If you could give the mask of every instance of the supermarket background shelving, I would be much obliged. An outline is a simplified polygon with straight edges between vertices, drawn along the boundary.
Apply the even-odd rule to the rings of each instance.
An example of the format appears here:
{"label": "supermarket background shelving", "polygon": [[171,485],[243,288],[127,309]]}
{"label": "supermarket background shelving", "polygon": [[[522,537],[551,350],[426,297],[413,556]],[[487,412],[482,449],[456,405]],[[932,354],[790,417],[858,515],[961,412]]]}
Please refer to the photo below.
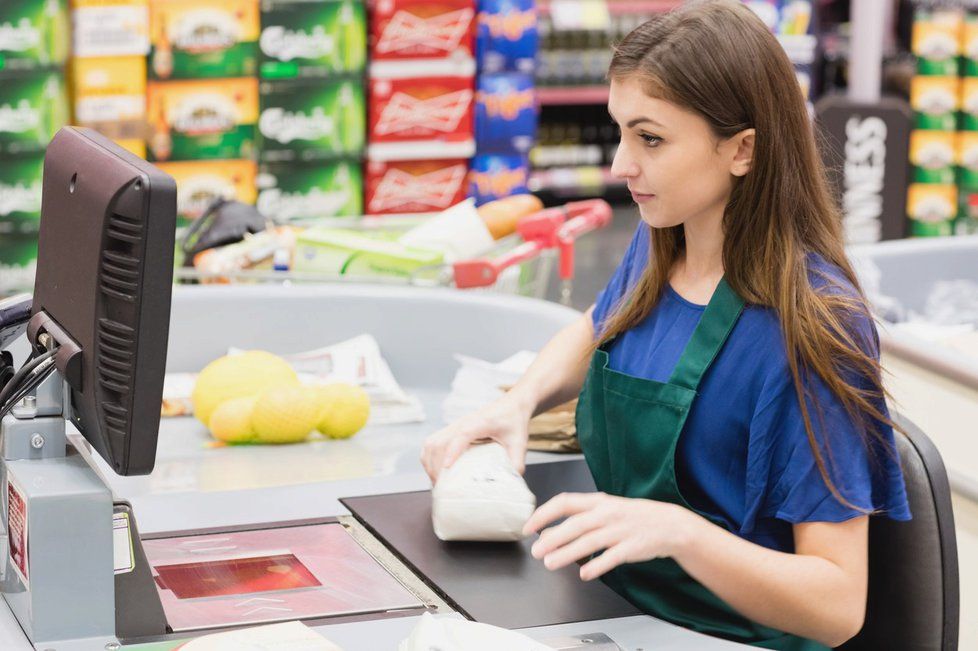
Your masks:
{"label": "supermarket background shelving", "polygon": [[[399,0],[374,5],[363,0],[121,0],[109,4],[96,0],[18,0],[0,5],[0,222],[0,293],[30,285],[39,211],[41,159],[46,142],[63,123],[89,125],[164,168],[179,181],[181,226],[196,218],[217,195],[236,198],[281,221],[384,213],[436,212],[469,195],[481,201],[530,190],[551,204],[578,197],[603,196],[618,204],[629,201],[624,185],[609,172],[618,136],[604,109],[609,94],[605,73],[613,44],[648,18],[681,5],[682,0],[518,0],[452,0],[428,7],[423,0]],[[784,44],[809,102],[846,89],[849,52],[849,3],[836,0],[801,1],[745,0]],[[884,91],[907,99],[916,64],[911,37],[922,18],[910,2],[900,1],[880,28],[885,34]],[[200,19],[200,7],[225,16],[237,28],[226,33]],[[976,202],[962,198],[962,211]]]}

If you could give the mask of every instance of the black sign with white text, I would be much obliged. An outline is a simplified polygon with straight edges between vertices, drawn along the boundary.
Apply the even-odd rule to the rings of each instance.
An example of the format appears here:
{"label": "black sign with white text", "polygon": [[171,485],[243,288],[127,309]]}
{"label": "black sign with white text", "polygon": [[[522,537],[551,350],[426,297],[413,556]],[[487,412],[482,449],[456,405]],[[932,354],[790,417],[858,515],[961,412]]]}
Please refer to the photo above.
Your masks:
{"label": "black sign with white text", "polygon": [[877,104],[857,104],[840,95],[822,99],[816,106],[817,122],[824,138],[822,154],[843,212],[844,231],[847,244],[861,244],[901,238],[907,236],[906,196],[909,165],[908,154],[912,115],[909,105],[900,99],[884,98]]}

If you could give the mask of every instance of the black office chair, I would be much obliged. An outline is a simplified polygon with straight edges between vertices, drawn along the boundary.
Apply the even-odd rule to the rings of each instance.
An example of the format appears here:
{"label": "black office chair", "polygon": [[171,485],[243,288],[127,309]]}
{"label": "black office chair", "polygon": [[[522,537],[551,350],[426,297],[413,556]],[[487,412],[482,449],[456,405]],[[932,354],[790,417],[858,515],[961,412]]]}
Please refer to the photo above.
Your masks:
{"label": "black office chair", "polygon": [[958,559],[950,490],[945,466],[936,448],[923,432],[907,419],[893,415],[907,435],[896,434],[913,520],[901,523],[884,517],[871,517],[869,532],[869,581],[866,619],[862,632],[839,648],[844,651],[956,651],[958,647],[959,621],[959,588]]}

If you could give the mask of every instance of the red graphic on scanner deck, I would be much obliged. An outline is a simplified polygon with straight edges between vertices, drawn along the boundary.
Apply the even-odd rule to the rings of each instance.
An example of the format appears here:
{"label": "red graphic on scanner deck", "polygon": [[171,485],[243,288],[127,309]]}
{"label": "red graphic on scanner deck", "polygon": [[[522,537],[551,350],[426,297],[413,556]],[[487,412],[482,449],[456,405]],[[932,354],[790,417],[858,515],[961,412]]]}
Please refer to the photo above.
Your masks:
{"label": "red graphic on scanner deck", "polygon": [[15,571],[24,583],[25,587],[29,587],[28,519],[27,504],[22,492],[8,479],[7,484],[7,524],[9,552],[13,567]]}
{"label": "red graphic on scanner deck", "polygon": [[447,13],[428,17],[419,16],[403,10],[397,11],[383,30],[376,45],[377,54],[385,54],[414,49],[425,49],[450,53],[458,49],[463,38],[470,33],[474,12],[470,7]]}
{"label": "red graphic on scanner deck", "polygon": [[419,99],[402,92],[395,93],[384,108],[374,129],[375,135],[386,135],[423,127],[438,132],[449,133],[457,129],[462,119],[466,114],[472,102],[473,94],[472,90],[461,90],[444,95],[423,99]]}

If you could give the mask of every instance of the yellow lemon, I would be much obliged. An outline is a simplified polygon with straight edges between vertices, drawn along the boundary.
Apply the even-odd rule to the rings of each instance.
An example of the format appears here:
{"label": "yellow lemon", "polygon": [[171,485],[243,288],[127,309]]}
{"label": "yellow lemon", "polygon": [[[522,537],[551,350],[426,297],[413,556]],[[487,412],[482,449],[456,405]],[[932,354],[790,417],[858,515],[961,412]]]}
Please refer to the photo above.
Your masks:
{"label": "yellow lemon", "polygon": [[257,395],[267,388],[277,386],[294,386],[300,384],[297,375],[288,363],[280,357],[264,351],[248,351],[243,353],[221,357],[207,365],[199,374],[192,395],[195,416],[208,427],[211,416],[218,406],[230,399]]}
{"label": "yellow lemon", "polygon": [[304,440],[316,426],[321,413],[321,402],[315,389],[299,386],[290,387],[274,387],[266,390],[258,396],[252,415],[252,425],[260,442],[267,443],[292,443]]}
{"label": "yellow lemon", "polygon": [[210,420],[210,431],[216,439],[229,443],[243,443],[255,441],[256,436],[252,423],[252,413],[257,398],[253,396],[236,398],[225,401],[212,413]]}
{"label": "yellow lemon", "polygon": [[315,388],[319,395],[322,411],[317,428],[325,436],[336,439],[349,438],[362,429],[369,419],[370,409],[370,403],[368,395],[365,390],[358,386],[344,383],[336,383]]}

